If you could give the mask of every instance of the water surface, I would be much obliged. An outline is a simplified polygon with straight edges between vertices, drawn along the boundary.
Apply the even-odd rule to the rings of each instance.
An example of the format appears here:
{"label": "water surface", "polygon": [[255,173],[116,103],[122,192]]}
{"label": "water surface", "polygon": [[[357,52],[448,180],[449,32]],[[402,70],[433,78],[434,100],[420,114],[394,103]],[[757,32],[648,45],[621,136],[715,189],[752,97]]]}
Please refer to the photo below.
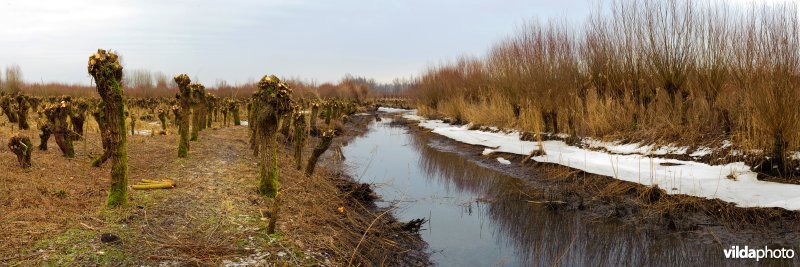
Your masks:
{"label": "water surface", "polygon": [[392,126],[390,118],[370,124],[368,134],[354,140],[342,150],[353,176],[360,181],[373,184],[376,192],[384,199],[378,204],[385,206],[396,205],[395,214],[402,222],[417,218],[429,219],[420,235],[427,242],[434,262],[441,266],[627,266],[634,265],[725,266],[755,264],[753,260],[725,260],[720,244],[696,242],[687,235],[680,233],[656,236],[627,225],[611,222],[589,223],[582,220],[579,213],[549,211],[541,205],[527,202],[529,193],[536,190],[522,180],[485,167],[448,150],[455,149],[446,142],[429,134],[413,133],[403,126]]}

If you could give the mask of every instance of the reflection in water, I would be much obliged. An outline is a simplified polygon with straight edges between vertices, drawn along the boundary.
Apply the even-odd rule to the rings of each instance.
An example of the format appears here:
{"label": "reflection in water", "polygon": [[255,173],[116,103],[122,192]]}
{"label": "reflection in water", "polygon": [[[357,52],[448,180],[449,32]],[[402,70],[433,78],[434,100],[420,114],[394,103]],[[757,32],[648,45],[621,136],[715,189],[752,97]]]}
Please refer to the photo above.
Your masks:
{"label": "reflection in water", "polygon": [[465,159],[457,154],[440,150],[445,145],[425,134],[410,133],[403,127],[391,127],[389,119],[371,124],[369,134],[355,140],[343,150],[349,164],[357,167],[352,170],[352,175],[361,181],[375,184],[376,191],[388,203],[399,203],[401,207],[395,214],[402,221],[425,217],[431,219],[421,234],[430,247],[433,261],[443,266],[517,266],[586,265],[597,266],[644,265],[680,265],[684,266],[705,265],[742,265],[756,263],[751,260],[725,260],[720,245],[699,243],[679,234],[654,236],[645,231],[639,231],[633,227],[613,222],[585,223],[579,213],[567,212],[554,213],[539,205],[526,202],[536,189],[527,185],[524,181],[484,167]]}

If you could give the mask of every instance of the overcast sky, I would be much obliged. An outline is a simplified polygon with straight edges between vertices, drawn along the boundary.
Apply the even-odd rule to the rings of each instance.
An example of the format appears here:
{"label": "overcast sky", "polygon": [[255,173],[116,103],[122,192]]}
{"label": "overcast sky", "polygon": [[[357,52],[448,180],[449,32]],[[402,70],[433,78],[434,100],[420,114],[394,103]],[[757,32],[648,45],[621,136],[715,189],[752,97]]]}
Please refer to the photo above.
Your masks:
{"label": "overcast sky", "polygon": [[[231,0],[221,1],[199,0],[150,0],[134,1],[102,0],[0,0],[0,67],[16,64],[22,67],[25,80],[89,84],[90,78],[86,71],[87,57],[98,48],[112,49],[121,53],[126,69],[148,69],[168,74],[187,73],[205,83],[212,84],[219,78],[238,84],[267,74],[313,79],[319,82],[336,81],[346,73],[373,78],[386,83],[397,77],[408,77],[416,74],[427,66],[465,54],[482,55],[496,42],[509,35],[525,21],[565,18],[578,26],[600,0]],[[731,3],[760,2],[780,2],[784,0],[722,0]]]}
{"label": "overcast sky", "polygon": [[0,66],[19,64],[27,81],[53,81],[88,84],[90,80],[86,67],[88,56],[98,48],[112,49],[121,52],[125,68],[159,70],[171,75],[185,72],[209,84],[220,78],[232,83],[243,82],[272,73],[285,77],[301,77],[324,82],[337,80],[346,73],[374,78],[382,82],[415,74],[428,65],[463,54],[482,54],[494,43],[513,32],[518,25],[533,18],[568,17],[581,19],[592,9],[589,0],[448,0],[444,1],[422,0],[362,0],[281,0],[263,1],[229,0],[225,1],[171,0],[119,1],[65,0],[0,0]]}

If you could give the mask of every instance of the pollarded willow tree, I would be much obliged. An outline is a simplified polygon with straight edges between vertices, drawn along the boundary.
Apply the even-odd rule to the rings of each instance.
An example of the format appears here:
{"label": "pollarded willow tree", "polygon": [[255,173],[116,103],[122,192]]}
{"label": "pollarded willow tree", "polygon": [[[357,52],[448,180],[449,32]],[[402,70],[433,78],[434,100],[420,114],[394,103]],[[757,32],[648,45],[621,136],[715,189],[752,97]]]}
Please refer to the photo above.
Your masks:
{"label": "pollarded willow tree", "polygon": [[74,147],[73,142],[76,138],[69,126],[67,122],[68,115],[71,111],[71,105],[66,101],[62,101],[60,102],[49,106],[45,108],[45,113],[52,126],[52,132],[56,140],[58,146],[62,152],[63,156],[70,158],[74,158]]}
{"label": "pollarded willow tree", "polygon": [[313,175],[317,162],[322,154],[329,148],[332,143],[334,136],[335,138],[335,133],[333,129],[329,129],[321,134],[321,137],[319,142],[313,151],[307,162],[305,173],[308,177],[309,176]]}
{"label": "pollarded willow tree", "polygon": [[26,136],[20,133],[11,137],[7,145],[10,151],[11,151],[16,155],[21,168],[27,169],[31,167],[31,154],[33,147],[31,140]]}
{"label": "pollarded willow tree", "polygon": [[319,114],[320,108],[320,104],[317,100],[311,103],[310,125],[309,129],[310,133],[311,136],[315,136],[315,137],[319,135],[319,130],[317,127],[317,122]]}
{"label": "pollarded willow tree", "polygon": [[273,198],[277,195],[278,187],[278,169],[277,160],[278,146],[277,142],[278,130],[281,125],[282,118],[291,111],[292,101],[291,97],[292,91],[286,84],[281,82],[275,75],[265,76],[258,83],[258,91],[254,92],[251,118],[253,118],[253,133],[258,151],[260,171],[259,176],[260,180],[258,190],[259,193],[268,197]]}
{"label": "pollarded willow tree", "polygon": [[207,113],[206,123],[207,121],[205,128],[211,128],[213,123],[218,117],[217,113],[218,109],[218,105],[219,101],[217,97],[210,93],[206,93]]}
{"label": "pollarded willow tree", "polygon": [[157,111],[158,114],[158,118],[160,122],[161,130],[162,132],[166,132],[167,128],[166,124],[167,122],[167,113],[164,109],[160,108]]}
{"label": "pollarded willow tree", "polygon": [[[98,126],[101,137],[103,152],[103,154],[94,160],[93,159],[92,166],[95,167],[99,167],[107,161],[110,157],[111,150],[109,150],[110,132],[108,132],[108,128],[104,113],[102,107],[98,101],[93,109],[92,114]],[[46,139],[42,139],[42,142],[46,142]]]}
{"label": "pollarded willow tree", "polygon": [[194,141],[198,140],[199,136],[199,132],[205,129],[206,124],[207,108],[207,103],[205,91],[205,87],[199,83],[193,83],[188,86],[191,91],[191,97],[192,121],[190,141]]}
{"label": "pollarded willow tree", "polygon": [[190,86],[191,80],[187,74],[181,74],[174,77],[174,81],[178,85],[179,93],[175,95],[179,104],[178,108],[173,110],[175,113],[179,131],[178,158],[184,158],[188,156],[189,146],[189,123],[191,114],[192,96],[192,92]]}
{"label": "pollarded willow tree", "polygon": [[22,130],[26,130],[30,129],[27,116],[29,111],[31,107],[27,96],[21,94],[16,96],[15,100],[17,103],[17,115],[19,128]]}
{"label": "pollarded willow tree", "polygon": [[86,113],[89,108],[89,103],[84,100],[78,99],[73,102],[73,108],[71,114],[69,114],[70,120],[72,124],[73,133],[77,134],[77,139],[82,139],[84,135],[85,131],[84,130],[84,126],[86,118]]}
{"label": "pollarded willow tree", "polygon": [[108,196],[107,205],[111,208],[127,204],[128,165],[127,144],[125,118],[125,98],[121,83],[123,72],[118,56],[114,53],[100,49],[88,59],[88,71],[95,81],[96,87],[101,99],[98,109],[104,121],[104,128],[100,132],[105,131],[107,135],[102,135],[108,145],[105,149],[109,152],[111,163],[111,185]]}
{"label": "pollarded willow tree", "polygon": [[241,125],[240,114],[240,107],[238,101],[234,99],[229,99],[227,104],[228,104],[227,108],[232,117],[232,121],[234,126],[239,126]]}
{"label": "pollarded willow tree", "polygon": [[40,141],[39,150],[46,151],[48,148],[47,144],[50,137],[52,133],[52,127],[50,121],[47,119],[45,117],[44,111],[39,111],[38,114],[37,124],[37,128],[40,129],[39,138],[40,136]]}
{"label": "pollarded willow tree", "polygon": [[302,169],[302,153],[305,146],[306,140],[308,133],[306,129],[306,119],[305,110],[300,106],[295,106],[292,116],[293,116],[294,138],[293,136],[294,154],[295,162],[297,171]]}
{"label": "pollarded willow tree", "polygon": [[13,97],[8,95],[0,95],[0,108],[7,117],[10,123],[18,123],[18,120],[17,113],[14,106],[12,104],[13,101]]}

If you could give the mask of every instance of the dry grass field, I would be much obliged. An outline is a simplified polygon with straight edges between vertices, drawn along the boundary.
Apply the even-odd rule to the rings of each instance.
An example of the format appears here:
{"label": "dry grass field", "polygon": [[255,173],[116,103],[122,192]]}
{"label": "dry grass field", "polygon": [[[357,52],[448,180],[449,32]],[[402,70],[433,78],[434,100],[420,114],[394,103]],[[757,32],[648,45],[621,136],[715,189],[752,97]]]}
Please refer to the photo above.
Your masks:
{"label": "dry grass field", "polygon": [[[14,266],[26,266],[43,264],[68,265],[131,265],[165,263],[172,264],[219,264],[238,261],[254,263],[267,262],[299,265],[386,262],[396,261],[409,244],[394,235],[388,218],[378,218],[383,214],[367,204],[349,199],[349,193],[340,190],[347,182],[336,165],[322,163],[315,175],[307,177],[295,169],[288,148],[280,159],[281,183],[281,214],[276,235],[267,235],[264,230],[273,202],[256,194],[258,166],[248,143],[248,130],[247,126],[215,127],[202,132],[186,159],[177,159],[175,148],[178,138],[171,126],[167,135],[129,135],[129,178],[131,184],[143,179],[173,179],[178,186],[173,189],[129,192],[129,206],[116,209],[105,208],[109,179],[109,167],[91,168],[92,159],[102,153],[96,126],[92,121],[84,139],[75,143],[76,156],[72,159],[64,158],[52,139],[48,151],[33,151],[33,168],[20,170],[13,154],[5,147],[0,148],[0,224],[3,228],[0,237],[0,262]],[[6,139],[16,131],[7,122],[0,130],[0,139]],[[106,232],[120,237],[121,242],[103,243],[101,237]],[[22,132],[34,137],[38,130],[33,128]],[[362,240],[363,233],[371,226],[372,233]],[[145,121],[143,127],[158,127]],[[330,155],[325,161],[336,159]]]}

